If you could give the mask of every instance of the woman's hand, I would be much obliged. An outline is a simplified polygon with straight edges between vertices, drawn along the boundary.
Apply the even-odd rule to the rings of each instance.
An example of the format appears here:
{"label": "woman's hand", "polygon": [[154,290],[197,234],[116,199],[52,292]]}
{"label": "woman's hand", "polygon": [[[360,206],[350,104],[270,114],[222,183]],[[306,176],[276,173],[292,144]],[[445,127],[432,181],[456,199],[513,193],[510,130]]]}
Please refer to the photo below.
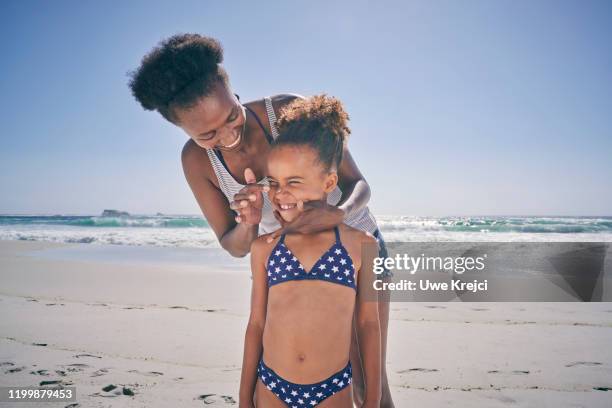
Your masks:
{"label": "woman's hand", "polygon": [[240,223],[244,223],[248,225],[258,225],[261,221],[262,216],[263,200],[262,191],[265,192],[269,191],[269,186],[257,184],[255,176],[253,172],[250,168],[246,168],[244,174],[247,185],[244,187],[232,198],[235,200],[230,203],[230,208],[237,211],[239,213],[235,218],[236,222]]}
{"label": "woman's hand", "polygon": [[284,221],[277,211],[274,211],[274,215],[281,225],[281,228],[269,234],[267,240],[268,244],[281,235],[287,233],[302,233],[306,234],[324,230],[330,229],[342,223],[344,219],[345,213],[342,209],[329,204],[324,200],[306,202],[298,201],[297,208],[300,213],[296,219],[288,223]]}

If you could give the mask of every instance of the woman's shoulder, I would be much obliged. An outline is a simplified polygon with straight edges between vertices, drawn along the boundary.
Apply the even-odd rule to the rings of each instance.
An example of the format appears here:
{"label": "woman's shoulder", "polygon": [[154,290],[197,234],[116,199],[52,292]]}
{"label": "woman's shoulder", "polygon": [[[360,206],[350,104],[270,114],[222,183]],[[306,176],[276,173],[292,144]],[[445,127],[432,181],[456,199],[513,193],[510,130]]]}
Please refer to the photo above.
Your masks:
{"label": "woman's shoulder", "polygon": [[184,172],[186,176],[195,175],[199,176],[203,175],[212,180],[211,176],[213,172],[211,163],[206,150],[198,145],[190,138],[183,146],[181,154],[181,160]]}
{"label": "woman's shoulder", "polygon": [[245,103],[245,105],[252,109],[259,115],[263,115],[266,113],[265,98],[269,97],[272,103],[275,113],[278,115],[283,107],[287,105],[296,99],[302,99],[305,97],[296,93],[284,93],[272,95],[251,101]]}

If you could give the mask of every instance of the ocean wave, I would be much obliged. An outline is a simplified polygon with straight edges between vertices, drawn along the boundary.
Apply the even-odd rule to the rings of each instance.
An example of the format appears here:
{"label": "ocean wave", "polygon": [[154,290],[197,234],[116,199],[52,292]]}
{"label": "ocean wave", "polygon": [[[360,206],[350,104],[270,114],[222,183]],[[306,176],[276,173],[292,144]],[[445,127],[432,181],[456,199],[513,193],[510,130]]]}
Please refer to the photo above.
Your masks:
{"label": "ocean wave", "polygon": [[0,216],[0,226],[5,225],[60,225],[80,227],[91,227],[110,228],[117,227],[140,228],[206,228],[210,225],[201,217],[195,216],[144,216],[107,217],[97,216]]}
{"label": "ocean wave", "polygon": [[[220,248],[216,236],[205,220],[198,216],[139,216],[117,217],[79,216],[58,215],[54,216],[0,216],[0,240],[20,240],[86,244],[99,244],[207,248]],[[511,242],[516,241],[589,241],[612,242],[612,217],[426,217],[404,216],[378,216],[377,219],[385,240],[390,242],[483,241]]]}
{"label": "ocean wave", "polygon": [[571,234],[584,233],[612,233],[612,218],[608,217],[441,217],[437,218],[428,217],[383,216],[378,218],[380,229],[391,231],[406,230],[463,232],[471,232],[536,233]]}
{"label": "ocean wave", "polygon": [[11,240],[42,241],[62,243],[97,244],[141,246],[177,247],[192,248],[219,248],[220,246],[215,235],[211,229],[205,228],[155,229],[151,228],[143,229],[123,228],[109,229],[79,228],[62,226],[62,228],[35,228],[29,226],[7,229],[0,226],[0,240]]}

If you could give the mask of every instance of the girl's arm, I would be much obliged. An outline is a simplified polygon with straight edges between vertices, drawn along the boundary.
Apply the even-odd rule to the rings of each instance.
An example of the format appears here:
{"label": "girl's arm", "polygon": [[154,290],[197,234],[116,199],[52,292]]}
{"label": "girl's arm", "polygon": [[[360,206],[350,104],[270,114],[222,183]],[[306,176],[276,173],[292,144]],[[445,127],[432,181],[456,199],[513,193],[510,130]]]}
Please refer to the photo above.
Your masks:
{"label": "girl's arm", "polygon": [[362,258],[361,267],[358,274],[358,288],[356,312],[357,316],[357,331],[359,348],[361,353],[365,378],[365,394],[363,407],[371,408],[380,406],[381,392],[381,363],[381,339],[378,308],[378,292],[372,287],[376,277],[373,271],[373,259],[378,256],[377,241],[372,237],[367,235],[362,244]]}
{"label": "girl's arm", "polygon": [[261,237],[253,241],[251,248],[252,287],[251,294],[251,308],[250,315],[245,335],[244,351],[239,394],[239,408],[254,407],[253,399],[257,378],[257,366],[263,350],[262,337],[266,319],[267,299],[268,292],[267,281],[267,277],[265,267],[266,257],[270,252],[270,248]]}

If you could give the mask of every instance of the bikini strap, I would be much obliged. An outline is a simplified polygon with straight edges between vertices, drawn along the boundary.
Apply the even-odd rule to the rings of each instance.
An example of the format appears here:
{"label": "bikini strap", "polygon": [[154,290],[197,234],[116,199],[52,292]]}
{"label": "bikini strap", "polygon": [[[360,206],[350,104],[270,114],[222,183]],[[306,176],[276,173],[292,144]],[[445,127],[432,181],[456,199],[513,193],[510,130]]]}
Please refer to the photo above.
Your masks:
{"label": "bikini strap", "polygon": [[340,238],[339,227],[337,226],[335,226],[334,229],[336,239],[336,243],[339,244],[341,244]]}
{"label": "bikini strap", "polygon": [[[257,122],[263,131],[269,144],[273,143],[274,139],[268,132],[263,125],[261,121],[255,112],[246,105],[242,105],[254,116]],[[221,163],[229,173],[229,169],[221,152],[219,149],[213,149],[215,154]],[[238,95],[236,93],[235,96],[239,99]]]}
{"label": "bikini strap", "polygon": [[287,234],[284,233],[282,234],[281,234],[280,238],[277,244],[277,245],[279,244],[283,244],[285,239],[285,235]]}
{"label": "bikini strap", "polygon": [[269,144],[273,144],[274,139],[269,133],[263,125],[257,114],[251,109],[247,106],[245,105],[241,105],[243,106],[254,116],[256,120],[260,127],[263,131]]}

